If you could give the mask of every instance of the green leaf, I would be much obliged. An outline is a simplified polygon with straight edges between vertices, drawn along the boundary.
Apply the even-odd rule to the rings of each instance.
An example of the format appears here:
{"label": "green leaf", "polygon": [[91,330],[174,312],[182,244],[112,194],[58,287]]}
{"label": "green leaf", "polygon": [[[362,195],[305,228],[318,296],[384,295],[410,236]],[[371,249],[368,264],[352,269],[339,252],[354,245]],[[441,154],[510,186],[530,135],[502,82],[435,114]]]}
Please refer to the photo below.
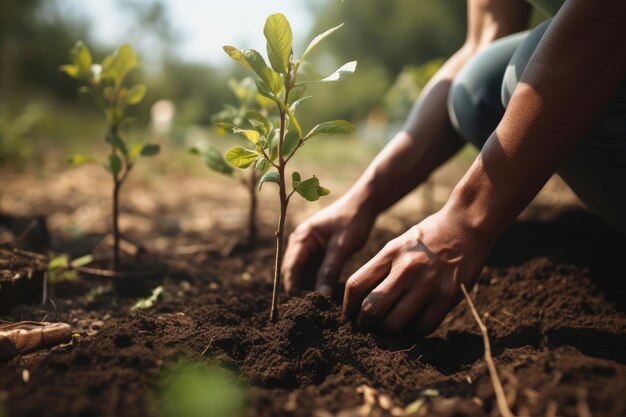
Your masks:
{"label": "green leaf", "polygon": [[147,90],[145,84],[137,84],[130,89],[127,94],[126,99],[126,103],[130,105],[136,105],[140,103],[143,99]]}
{"label": "green leaf", "polygon": [[158,286],[153,290],[152,295],[144,299],[140,299],[131,307],[131,311],[135,311],[139,309],[147,309],[153,307],[157,301],[167,298],[167,294],[164,290],[162,286]]}
{"label": "green leaf", "polygon": [[144,144],[139,154],[143,157],[151,157],[159,154],[160,150],[160,145],[158,144]]}
{"label": "green leaf", "polygon": [[268,182],[279,184],[279,173],[276,171],[272,171],[266,173],[260,178],[258,188],[259,186],[259,190],[261,190],[263,185],[264,184]]}
{"label": "green leaf", "polygon": [[283,141],[283,156],[290,156],[291,152],[295,150],[298,145],[300,141],[300,137],[298,135],[296,131],[288,130]]}
{"label": "green leaf", "polygon": [[103,62],[102,67],[102,79],[107,78],[113,80],[114,84],[119,87],[126,76],[129,72],[139,66],[139,60],[134,51],[128,44],[124,44],[116,50],[113,54],[106,57]]}
{"label": "green leaf", "polygon": [[282,80],[279,74],[267,66],[266,62],[259,52],[253,49],[246,49],[241,52],[254,71],[269,88],[276,95],[280,93],[283,87]]}
{"label": "green leaf", "polygon": [[260,133],[255,130],[246,130],[238,128],[233,128],[233,132],[236,133],[240,133],[244,135],[250,142],[256,145],[259,143],[260,139]]}
{"label": "green leaf", "polygon": [[226,162],[221,152],[217,148],[213,147],[209,147],[204,153],[204,160],[207,167],[214,171],[225,175],[232,176],[234,173],[234,168]]}
{"label": "green leaf", "polygon": [[310,53],[317,47],[320,42],[337,30],[341,28],[344,24],[343,23],[339,25],[328,30],[317,36],[310,42],[302,56],[299,61],[301,62],[305,60]]}
{"label": "green leaf", "polygon": [[114,146],[115,148],[120,150],[124,155],[128,155],[128,149],[125,143],[121,137],[117,134],[111,131],[110,130],[107,134],[106,139],[105,137],[106,142]]}
{"label": "green leaf", "polygon": [[71,64],[65,64],[67,65],[62,65],[59,69],[66,74],[72,78],[76,79],[80,79],[80,76],[81,72],[79,67],[75,65]]}
{"label": "green leaf", "polygon": [[122,163],[119,157],[115,154],[109,154],[108,157],[108,166],[111,172],[115,175],[116,175],[120,172],[122,167]]}
{"label": "green leaf", "polygon": [[270,162],[263,156],[259,156],[256,160],[254,165],[255,169],[260,170],[258,171],[265,172],[270,166]]}
{"label": "green leaf", "polygon": [[230,46],[224,46],[223,49],[231,58],[241,65],[247,69],[254,71],[252,67],[248,62],[241,51],[234,47]]}
{"label": "green leaf", "polygon": [[80,154],[74,154],[68,158],[68,162],[72,165],[77,166],[88,164],[95,164],[100,162],[100,160],[94,157],[88,155]]}
{"label": "green leaf", "polygon": [[75,259],[70,262],[70,266],[74,268],[84,266],[92,262],[93,262],[94,259],[92,255],[86,255]]}
{"label": "green leaf", "polygon": [[298,134],[298,137],[301,138],[302,136],[302,130],[300,125],[295,115],[291,110],[290,108],[285,106],[283,102],[279,99],[277,102],[281,108],[288,116],[295,129]]}
{"label": "green leaf", "polygon": [[133,143],[128,146],[128,157],[132,159],[136,158],[136,157],[140,156],[141,152],[142,148],[143,150],[144,145],[143,143],[135,142],[137,143]]}
{"label": "green leaf", "polygon": [[288,21],[284,15],[280,13],[276,13],[267,18],[264,28],[264,32],[267,42],[267,52],[272,68],[277,72],[287,74],[289,66],[289,61],[292,51],[292,46],[293,36],[291,27]]}
{"label": "green leaf", "polygon": [[290,90],[289,101],[290,106],[296,101],[303,97],[303,95],[306,89],[306,85],[302,84],[300,84],[295,86]]}
{"label": "green leaf", "polygon": [[256,159],[259,155],[258,153],[245,148],[240,146],[231,148],[226,154],[225,157],[228,162],[236,167],[241,168],[246,168],[250,166]]}
{"label": "green leaf", "polygon": [[327,122],[316,125],[305,137],[305,140],[311,139],[313,137],[319,135],[331,135],[344,134],[351,133],[354,129],[354,125],[346,121],[342,120],[336,120],[334,121]]}
{"label": "green leaf", "polygon": [[268,138],[273,128],[273,124],[263,115],[259,112],[255,110],[250,110],[246,112],[246,117],[252,126],[264,136]]}
{"label": "green leaf", "polygon": [[90,52],[85,43],[81,41],[77,41],[74,47],[70,51],[70,57],[74,65],[78,68],[79,72],[79,77],[87,79],[91,77],[92,57]]}
{"label": "green leaf", "polygon": [[295,101],[291,104],[290,109],[294,114],[297,108],[301,103],[310,99],[314,97],[312,96],[305,96],[307,97],[303,97]]}
{"label": "green leaf", "polygon": [[345,64],[330,75],[323,79],[318,81],[307,81],[302,84],[308,83],[323,82],[333,82],[342,80],[353,74],[356,71],[357,61],[353,61]]}
{"label": "green leaf", "polygon": [[69,265],[69,257],[66,255],[60,255],[50,260],[47,267],[48,270],[53,270],[64,269],[68,267]]}
{"label": "green leaf", "polygon": [[318,188],[318,192],[319,196],[326,196],[330,194],[331,192],[329,189],[321,186]]}
{"label": "green leaf", "polygon": [[256,80],[256,83],[257,89],[260,95],[264,97],[268,98],[275,102],[279,101],[278,100],[277,96],[270,89],[264,81],[260,80]]}
{"label": "green leaf", "polygon": [[320,196],[318,190],[320,187],[318,178],[315,176],[304,181],[301,181],[300,174],[295,171],[292,175],[292,185],[294,190],[304,198],[308,201],[314,201],[318,200]]}
{"label": "green leaf", "polygon": [[199,143],[188,150],[193,154],[202,156],[207,167],[214,171],[225,175],[232,176],[234,172],[234,168],[226,162],[221,152],[215,147],[207,143]]}

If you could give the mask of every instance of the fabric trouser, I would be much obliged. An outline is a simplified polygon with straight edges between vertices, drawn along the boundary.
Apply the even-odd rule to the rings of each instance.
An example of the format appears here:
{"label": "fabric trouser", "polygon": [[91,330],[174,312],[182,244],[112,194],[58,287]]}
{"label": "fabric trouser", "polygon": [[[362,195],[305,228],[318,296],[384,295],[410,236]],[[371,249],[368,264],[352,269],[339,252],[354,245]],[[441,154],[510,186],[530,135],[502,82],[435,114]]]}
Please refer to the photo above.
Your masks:
{"label": "fabric trouser", "polygon": [[[452,124],[462,137],[481,149],[501,120],[515,88],[529,60],[552,20],[547,20],[532,30],[508,36],[495,41],[467,63],[452,84],[448,99],[448,108]],[[569,186],[586,206],[615,227],[626,234],[626,81],[615,94],[600,118],[570,156],[562,163],[557,173]],[[571,123],[573,120],[555,120],[554,123]]]}

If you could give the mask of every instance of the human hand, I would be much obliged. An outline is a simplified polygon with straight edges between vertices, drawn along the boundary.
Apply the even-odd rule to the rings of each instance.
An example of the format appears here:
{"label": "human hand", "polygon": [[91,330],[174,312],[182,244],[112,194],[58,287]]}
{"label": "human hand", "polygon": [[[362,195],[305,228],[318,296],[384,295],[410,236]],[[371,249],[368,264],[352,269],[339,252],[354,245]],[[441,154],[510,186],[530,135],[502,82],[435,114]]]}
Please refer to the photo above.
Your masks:
{"label": "human hand", "polygon": [[386,245],[378,254],[348,279],[344,296],[343,311],[346,318],[357,322],[362,329],[381,329],[391,332],[407,332],[425,336],[433,332],[441,323],[447,314],[463,298],[459,287],[462,282],[469,290],[478,278],[496,237],[482,235],[465,224],[463,217],[445,208],[429,217]]}
{"label": "human hand", "polygon": [[344,197],[320,211],[298,226],[290,236],[284,258],[282,270],[285,288],[288,293],[293,293],[295,289],[304,289],[312,287],[326,295],[333,295],[344,264],[353,254],[363,247],[369,235],[376,217],[370,210],[356,207],[348,196]]}

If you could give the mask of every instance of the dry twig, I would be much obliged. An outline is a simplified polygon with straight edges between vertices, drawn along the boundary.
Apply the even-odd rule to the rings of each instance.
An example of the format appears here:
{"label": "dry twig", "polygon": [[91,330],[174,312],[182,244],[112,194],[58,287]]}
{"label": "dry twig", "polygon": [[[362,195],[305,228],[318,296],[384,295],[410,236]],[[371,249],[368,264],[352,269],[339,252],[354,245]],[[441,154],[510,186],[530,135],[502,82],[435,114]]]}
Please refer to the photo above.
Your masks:
{"label": "dry twig", "polygon": [[491,348],[487,328],[481,319],[463,283],[461,284],[461,288],[476,322],[481,332],[483,339],[485,354],[485,360],[488,367],[491,380],[494,390],[496,398],[498,410],[503,417],[514,417],[508,405],[505,393],[500,380],[498,376],[491,352]]}

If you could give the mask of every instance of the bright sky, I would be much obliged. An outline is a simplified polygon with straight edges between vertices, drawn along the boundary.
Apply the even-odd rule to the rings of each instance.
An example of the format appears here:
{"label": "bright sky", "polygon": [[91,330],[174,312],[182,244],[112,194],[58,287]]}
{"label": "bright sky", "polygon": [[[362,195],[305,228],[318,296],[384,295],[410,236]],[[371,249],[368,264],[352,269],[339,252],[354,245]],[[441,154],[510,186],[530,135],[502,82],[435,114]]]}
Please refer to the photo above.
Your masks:
{"label": "bright sky", "polygon": [[[180,46],[179,55],[184,59],[214,65],[223,64],[230,59],[222,50],[222,45],[231,45],[243,48],[248,46],[265,52],[265,44],[261,33],[267,15],[278,12],[284,13],[292,25],[295,47],[302,47],[313,23],[304,0],[163,0],[168,10],[171,24],[180,37]],[[132,44],[142,44],[127,37],[132,28],[133,23],[129,12],[121,7],[118,0],[91,0],[78,2],[70,0],[56,0],[63,12],[80,17],[86,17],[92,24],[92,33],[97,41],[107,45],[116,45],[126,41]],[[141,51],[145,54],[150,51]]]}

